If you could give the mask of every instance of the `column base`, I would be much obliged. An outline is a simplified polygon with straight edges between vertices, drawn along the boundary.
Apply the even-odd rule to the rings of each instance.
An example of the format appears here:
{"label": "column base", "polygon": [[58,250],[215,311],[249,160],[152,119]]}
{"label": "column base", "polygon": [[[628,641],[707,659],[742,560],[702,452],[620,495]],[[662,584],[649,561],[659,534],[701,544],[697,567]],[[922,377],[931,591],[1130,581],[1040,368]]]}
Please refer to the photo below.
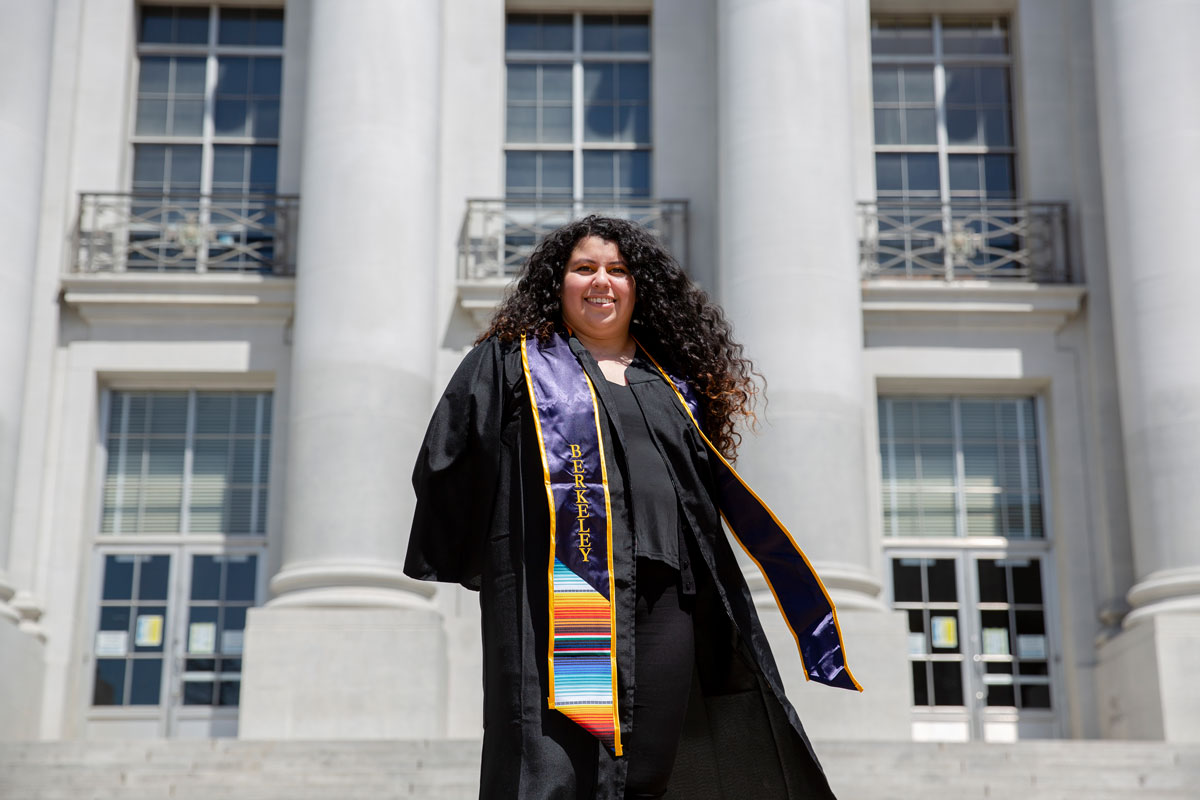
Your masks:
{"label": "column base", "polygon": [[273,599],[268,603],[268,607],[388,607],[421,611],[429,608],[428,601],[435,593],[435,587],[429,583],[415,580],[404,575],[400,567],[371,562],[342,562],[320,561],[286,564],[280,572],[271,579],[270,586]]}
{"label": "column base", "polygon": [[880,599],[882,588],[878,580],[872,575],[856,565],[848,565],[823,562],[817,566],[817,570],[824,585],[840,616],[843,611],[885,612],[890,610]]}
{"label": "column base", "polygon": [[1181,743],[1200,743],[1200,695],[1195,688],[1200,669],[1200,612],[1162,613],[1143,618],[1101,646],[1098,651],[1097,678],[1102,733],[1106,739],[1145,739]]}
{"label": "column base", "polygon": [[317,608],[268,606],[249,610],[246,629],[239,722],[239,739],[398,739],[437,738],[445,735],[446,699],[446,646],[441,616],[434,608]]}
{"label": "column base", "polygon": [[864,689],[862,693],[829,687],[806,680],[793,637],[776,608],[756,604],[789,698],[801,718],[810,737],[818,740],[859,741],[909,741],[912,736],[912,702],[911,671],[907,658],[907,620],[902,612],[860,610],[838,606],[838,616],[850,669]]}
{"label": "column base", "polygon": [[38,639],[21,630],[8,619],[0,618],[0,677],[0,726],[0,741],[29,741],[39,739],[44,666],[42,645]]}
{"label": "column base", "polygon": [[1134,607],[1123,621],[1123,627],[1128,628],[1149,617],[1164,613],[1189,613],[1200,614],[1200,567],[1186,567],[1156,571],[1138,582],[1128,593],[1128,601]]}

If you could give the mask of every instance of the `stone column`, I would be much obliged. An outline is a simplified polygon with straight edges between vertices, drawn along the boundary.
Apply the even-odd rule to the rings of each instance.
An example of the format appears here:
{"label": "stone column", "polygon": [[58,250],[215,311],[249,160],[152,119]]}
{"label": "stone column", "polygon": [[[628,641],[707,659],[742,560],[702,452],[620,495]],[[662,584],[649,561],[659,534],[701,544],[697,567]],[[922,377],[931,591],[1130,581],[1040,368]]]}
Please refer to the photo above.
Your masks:
{"label": "stone column", "polygon": [[[818,738],[908,738],[908,690],[903,625],[895,615],[882,613],[877,542],[873,542],[867,518],[865,431],[868,404],[864,389],[861,293],[857,266],[850,55],[852,37],[866,37],[865,16],[841,0],[720,0],[718,7],[719,133],[721,141],[719,239],[720,297],[747,352],[767,378],[769,402],[761,435],[747,437],[738,465],[751,484],[789,526],[821,574],[840,610],[850,664],[861,682],[874,689],[871,705],[832,690],[798,688],[799,662],[788,634],[775,621],[772,641],[798,706],[806,707],[822,718],[813,731]],[[769,607],[770,594],[757,592]]]}
{"label": "stone column", "polygon": [[270,582],[273,599],[249,618],[240,735],[246,738],[422,738],[440,735],[445,726],[444,635],[430,586],[406,579],[401,573],[412,509],[409,477],[427,420],[436,343],[434,327],[437,232],[440,9],[436,0],[358,2],[351,11],[335,0],[312,0],[309,11],[296,300],[288,426],[286,495],[281,570]]}
{"label": "stone column", "polygon": [[0,618],[17,619],[7,604],[14,592],[6,576],[16,480],[17,450],[19,440],[40,215],[43,157],[48,105],[54,2],[28,4],[15,0],[0,0],[0,70],[9,76],[22,75],[21,80],[7,80],[0,108],[0,174],[5,175],[5,189],[0,195]]}
{"label": "stone column", "polygon": [[8,76],[0,98],[0,171],[5,186],[0,194],[0,675],[8,676],[0,687],[0,739],[34,738],[37,734],[37,707],[41,695],[33,688],[40,685],[41,651],[36,640],[17,629],[18,615],[9,603],[16,591],[7,574],[12,529],[20,436],[41,206],[44,143],[46,138],[55,2],[27,3],[16,0],[0,0],[0,75]]}
{"label": "stone column", "polygon": [[1099,107],[1101,153],[1123,435],[1126,455],[1136,582],[1127,595],[1133,609],[1124,620],[1125,631],[1101,649],[1101,669],[1108,697],[1100,703],[1109,735],[1200,742],[1200,707],[1194,687],[1195,670],[1200,661],[1200,432],[1200,317],[1196,313],[1196,280],[1193,213],[1200,200],[1200,96],[1187,88],[1200,67],[1194,40],[1200,29],[1200,4],[1180,0],[1099,0],[1094,7],[1096,79]]}

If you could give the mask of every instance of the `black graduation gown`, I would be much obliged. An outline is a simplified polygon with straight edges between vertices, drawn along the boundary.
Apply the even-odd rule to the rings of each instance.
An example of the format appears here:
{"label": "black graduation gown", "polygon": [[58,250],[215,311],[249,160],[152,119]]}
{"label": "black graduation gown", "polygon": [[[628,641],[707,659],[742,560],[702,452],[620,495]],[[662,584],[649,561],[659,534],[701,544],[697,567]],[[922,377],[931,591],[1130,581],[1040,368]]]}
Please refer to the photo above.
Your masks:
{"label": "black graduation gown", "polygon": [[[548,513],[540,457],[517,343],[504,344],[492,338],[466,355],[434,411],[413,475],[417,501],[404,572],[415,579],[455,582],[480,592],[484,672],[484,725],[480,799],[560,798],[621,800],[628,760],[615,757],[596,739],[547,704],[547,615]],[[685,549],[679,554],[699,586],[694,615],[697,657],[688,714],[668,796],[698,800],[833,798],[798,716],[788,700],[749,592],[715,507],[711,455],[668,385],[640,353],[625,373],[677,488]],[[635,683],[632,626],[635,598],[632,523],[623,500],[623,480],[612,478],[612,464],[625,471],[617,406],[595,360],[573,337],[570,344],[596,387],[603,408],[602,430],[610,471],[617,619],[618,708],[623,736],[629,732]]]}

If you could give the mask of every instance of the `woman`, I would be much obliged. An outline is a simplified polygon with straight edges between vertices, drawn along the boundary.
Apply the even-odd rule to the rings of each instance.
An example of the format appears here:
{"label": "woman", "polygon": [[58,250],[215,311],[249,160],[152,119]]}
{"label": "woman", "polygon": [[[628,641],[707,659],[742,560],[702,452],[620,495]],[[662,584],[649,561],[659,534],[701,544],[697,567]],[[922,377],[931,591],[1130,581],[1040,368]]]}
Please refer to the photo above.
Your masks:
{"label": "woman", "polygon": [[465,357],[434,413],[413,476],[417,502],[405,571],[413,578],[456,582],[481,592],[484,657],[484,736],[481,798],[824,798],[833,797],[799,720],[787,699],[742,574],[721,526],[722,513],[766,574],[802,649],[807,674],[823,682],[857,688],[844,664],[832,604],[787,533],[727,465],[740,440],[735,425],[752,412],[752,366],[732,339],[728,322],[648,232],[626,221],[590,216],[553,232],[538,245],[477,347]]}

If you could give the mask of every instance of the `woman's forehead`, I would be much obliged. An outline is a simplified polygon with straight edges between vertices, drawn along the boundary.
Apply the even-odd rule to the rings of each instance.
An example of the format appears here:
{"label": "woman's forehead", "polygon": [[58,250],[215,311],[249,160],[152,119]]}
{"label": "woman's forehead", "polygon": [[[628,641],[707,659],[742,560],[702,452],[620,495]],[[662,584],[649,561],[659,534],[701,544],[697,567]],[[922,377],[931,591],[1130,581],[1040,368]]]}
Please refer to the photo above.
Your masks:
{"label": "woman's forehead", "polygon": [[594,234],[588,234],[577,241],[568,256],[568,263],[585,258],[610,263],[624,263],[628,260],[617,242]]}

